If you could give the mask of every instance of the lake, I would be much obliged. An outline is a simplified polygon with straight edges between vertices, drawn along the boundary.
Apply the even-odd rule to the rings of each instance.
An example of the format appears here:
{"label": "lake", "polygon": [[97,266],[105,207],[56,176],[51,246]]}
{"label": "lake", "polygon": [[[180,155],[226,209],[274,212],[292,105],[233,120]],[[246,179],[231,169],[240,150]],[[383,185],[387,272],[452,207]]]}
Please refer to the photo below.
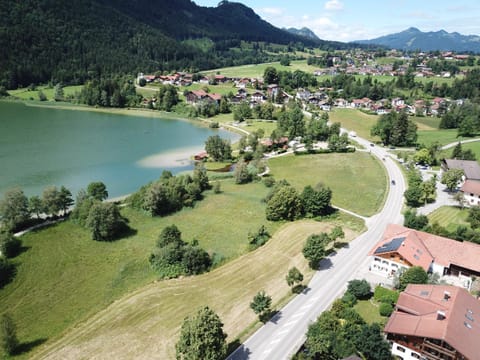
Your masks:
{"label": "lake", "polygon": [[234,142],[239,135],[223,130],[216,130],[187,121],[136,115],[124,115],[91,111],[68,110],[45,107],[28,106],[22,103],[10,102],[0,102],[0,195],[10,188],[20,186],[28,196],[40,195],[46,186],[54,185],[67,187],[75,197],[79,189],[84,188],[92,181],[101,181],[105,183],[109,192],[110,198],[132,193],[142,185],[158,178],[164,169],[176,173],[193,169],[191,156],[203,150],[205,141],[211,135],[217,134]]}

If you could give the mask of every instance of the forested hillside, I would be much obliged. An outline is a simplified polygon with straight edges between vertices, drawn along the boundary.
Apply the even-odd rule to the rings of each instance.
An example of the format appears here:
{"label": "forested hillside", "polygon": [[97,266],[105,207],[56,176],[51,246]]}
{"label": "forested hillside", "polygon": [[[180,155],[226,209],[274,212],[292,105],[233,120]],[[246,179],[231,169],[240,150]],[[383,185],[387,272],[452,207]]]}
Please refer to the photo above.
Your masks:
{"label": "forested hillside", "polygon": [[171,70],[198,70],[274,60],[275,56],[265,51],[259,46],[240,47],[241,41],[269,42],[300,47],[304,44],[337,47],[342,44],[310,40],[285,32],[264,21],[249,8],[243,5],[224,1],[215,8],[200,7],[190,0],[78,0],[71,2],[60,0],[2,0],[0,4],[0,45],[2,49],[0,60],[0,85],[10,89],[44,82],[82,83],[87,79],[129,73]]}

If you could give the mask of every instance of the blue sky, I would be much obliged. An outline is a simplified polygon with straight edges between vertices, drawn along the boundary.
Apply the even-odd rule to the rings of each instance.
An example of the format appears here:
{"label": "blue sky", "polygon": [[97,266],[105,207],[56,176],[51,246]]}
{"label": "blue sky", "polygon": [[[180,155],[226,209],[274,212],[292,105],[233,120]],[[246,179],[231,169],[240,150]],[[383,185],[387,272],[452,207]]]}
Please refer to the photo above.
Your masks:
{"label": "blue sky", "polygon": [[[306,26],[316,33],[322,39],[330,40],[347,41],[369,39],[401,31],[413,26],[423,31],[437,31],[443,29],[449,32],[458,32],[465,35],[480,35],[480,2],[475,0],[361,0],[236,0],[254,9],[257,14],[270,23],[278,27],[293,27],[300,28]],[[220,0],[193,0],[198,6],[216,6]]]}

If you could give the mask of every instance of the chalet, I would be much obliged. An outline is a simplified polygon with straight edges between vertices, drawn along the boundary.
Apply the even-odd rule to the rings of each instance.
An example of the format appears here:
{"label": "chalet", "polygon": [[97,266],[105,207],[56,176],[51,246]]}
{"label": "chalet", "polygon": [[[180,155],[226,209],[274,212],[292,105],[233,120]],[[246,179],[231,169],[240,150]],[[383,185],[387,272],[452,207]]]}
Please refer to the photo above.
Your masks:
{"label": "chalet", "polygon": [[251,101],[258,103],[262,103],[266,101],[266,97],[265,96],[262,92],[258,91],[257,91],[252,94],[251,95]]}
{"label": "chalet", "polygon": [[464,160],[450,159],[443,159],[441,162],[441,168],[443,171],[447,171],[451,169],[458,169],[464,172],[464,180],[480,180],[480,166],[477,161]]}
{"label": "chalet", "polygon": [[440,285],[425,285],[409,284],[404,292],[400,294],[395,309],[384,328],[384,332],[388,341],[392,344],[392,353],[397,359],[410,360],[422,359],[431,360],[445,359],[456,360],[472,360],[479,359],[480,349],[480,302],[464,289],[452,286]]}
{"label": "chalet", "polygon": [[208,157],[208,153],[204,151],[194,155],[194,160],[197,161],[203,161],[207,159]]}
{"label": "chalet", "polygon": [[480,258],[480,245],[469,242],[462,242],[393,224],[388,224],[382,239],[371,250],[369,254],[371,258],[370,271],[386,278],[391,278],[397,273],[413,266],[419,266],[428,272],[437,274],[447,282],[461,285],[469,289],[472,283],[471,276],[480,277],[480,262],[476,259]]}
{"label": "chalet", "polygon": [[191,105],[194,105],[206,103],[214,103],[219,104],[222,95],[213,93],[208,93],[203,90],[192,90],[194,91],[189,91],[186,95],[186,102]]}
{"label": "chalet", "polygon": [[276,97],[280,94],[281,90],[280,86],[276,84],[269,84],[267,88],[267,93],[269,97]]}
{"label": "chalet", "polygon": [[392,107],[396,107],[398,106],[405,105],[405,101],[401,98],[397,97],[391,100],[391,103]]}
{"label": "chalet", "polygon": [[460,191],[463,193],[465,201],[465,205],[470,206],[480,206],[480,181],[476,180],[465,180],[465,181],[461,187],[460,186]]}
{"label": "chalet", "polygon": [[335,99],[335,103],[334,103],[336,107],[341,108],[345,108],[349,105],[348,104],[347,100],[346,100],[342,98],[337,98],[339,99]]}
{"label": "chalet", "polygon": [[214,81],[218,83],[224,83],[229,81],[230,79],[227,77],[223,75],[215,75],[214,77]]}

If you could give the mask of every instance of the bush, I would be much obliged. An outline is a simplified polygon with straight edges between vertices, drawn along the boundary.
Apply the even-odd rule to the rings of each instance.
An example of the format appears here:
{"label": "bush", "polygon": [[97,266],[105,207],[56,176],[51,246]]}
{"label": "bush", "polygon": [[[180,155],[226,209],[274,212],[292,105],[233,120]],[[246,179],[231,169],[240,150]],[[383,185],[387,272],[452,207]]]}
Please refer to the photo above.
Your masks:
{"label": "bush", "polygon": [[357,298],[351,293],[348,291],[343,295],[342,300],[346,305],[350,307],[354,306],[357,302]]}
{"label": "bush", "polygon": [[387,303],[381,303],[379,307],[379,313],[380,315],[385,317],[389,317],[393,311],[393,307],[391,304]]}
{"label": "bush", "polygon": [[21,249],[22,244],[20,239],[16,238],[12,233],[5,231],[0,231],[0,248],[1,254],[7,258],[12,258],[19,254]]}
{"label": "bush", "polygon": [[371,293],[371,289],[370,285],[365,279],[359,280],[355,279],[348,282],[347,291],[348,292],[352,294],[357,299],[365,299],[370,297]]}
{"label": "bush", "polygon": [[263,184],[268,188],[270,188],[274,186],[275,184],[275,179],[272,177],[268,176],[263,178]]}
{"label": "bush", "polygon": [[392,305],[396,303],[398,299],[399,295],[400,294],[396,291],[385,288],[381,286],[377,286],[375,289],[374,294],[374,299],[378,302],[384,303],[388,303]]}

